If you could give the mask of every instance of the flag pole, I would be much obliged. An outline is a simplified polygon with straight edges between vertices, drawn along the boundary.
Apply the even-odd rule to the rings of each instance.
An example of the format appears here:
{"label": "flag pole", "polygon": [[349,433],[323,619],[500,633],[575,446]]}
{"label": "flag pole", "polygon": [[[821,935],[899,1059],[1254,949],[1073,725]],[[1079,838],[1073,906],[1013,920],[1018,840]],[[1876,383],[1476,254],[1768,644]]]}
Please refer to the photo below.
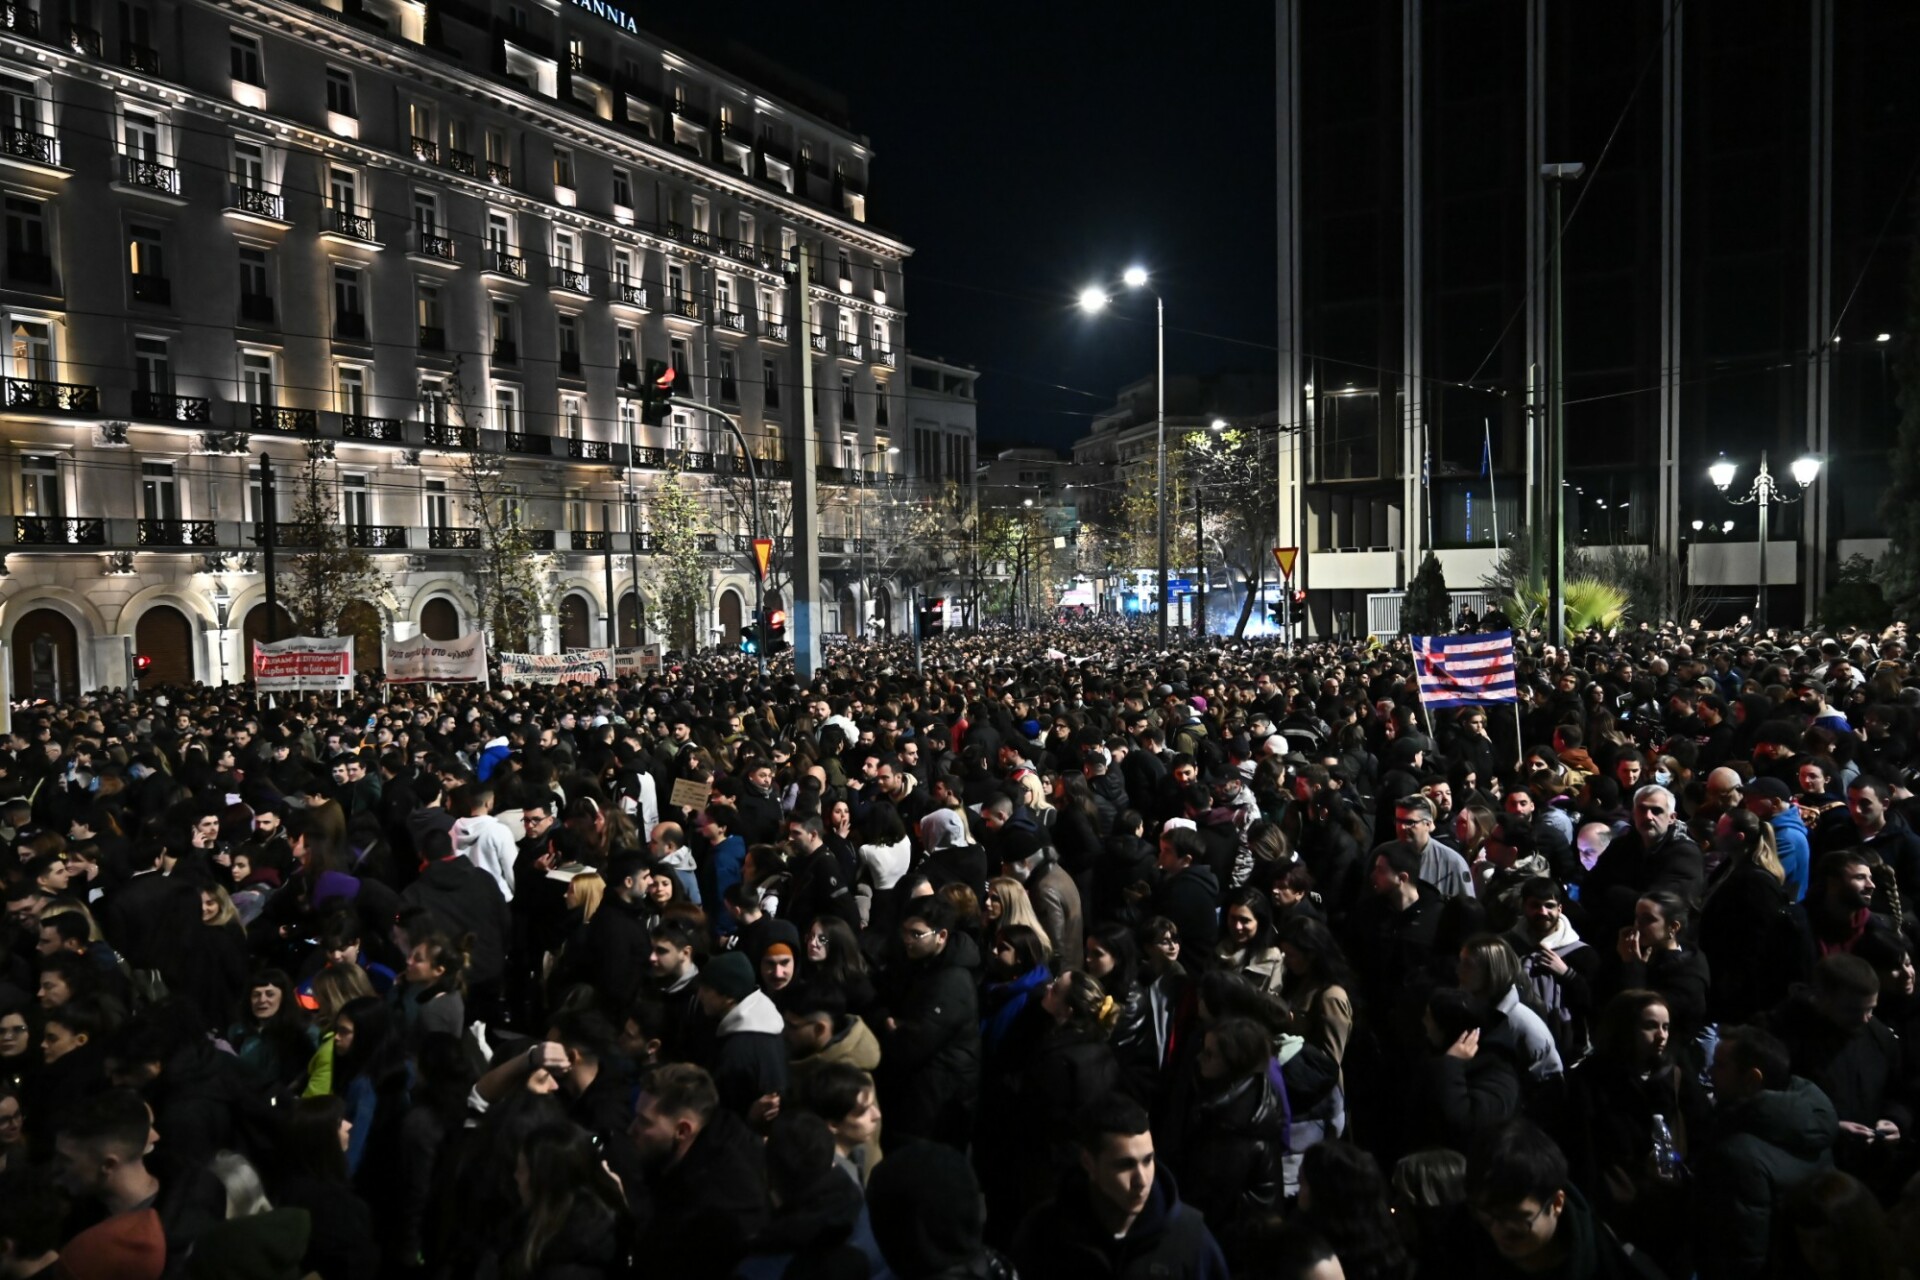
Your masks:
{"label": "flag pole", "polygon": [[1492,524],[1493,544],[1498,548],[1499,542],[1497,488],[1491,464],[1490,419],[1483,418],[1485,471],[1489,482],[1489,497],[1492,509]]}

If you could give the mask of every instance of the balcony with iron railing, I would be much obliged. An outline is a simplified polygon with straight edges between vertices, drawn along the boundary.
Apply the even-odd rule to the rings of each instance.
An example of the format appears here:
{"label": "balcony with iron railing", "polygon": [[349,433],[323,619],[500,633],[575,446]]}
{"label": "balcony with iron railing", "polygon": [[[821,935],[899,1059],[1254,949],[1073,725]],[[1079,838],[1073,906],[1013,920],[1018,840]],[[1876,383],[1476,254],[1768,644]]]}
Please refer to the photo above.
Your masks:
{"label": "balcony with iron railing", "polygon": [[442,525],[435,525],[429,529],[429,548],[435,550],[478,550],[482,548],[481,530],[474,528],[465,528]]}
{"label": "balcony with iron railing", "polygon": [[476,428],[444,422],[428,422],[424,428],[424,441],[428,446],[450,449],[472,449],[476,447],[478,434]]}
{"label": "balcony with iron railing", "polygon": [[332,233],[368,243],[376,242],[375,221],[371,216],[364,216],[350,210],[330,207],[325,212],[325,228]]}
{"label": "balcony with iron railing", "polygon": [[478,162],[472,153],[448,147],[441,155],[441,164],[451,171],[476,178],[479,174]]}
{"label": "balcony with iron railing", "polygon": [[604,552],[609,550],[609,533],[603,530],[575,530],[570,531],[570,549],[577,552]]}
{"label": "balcony with iron railing", "polygon": [[5,409],[76,414],[98,414],[100,410],[100,394],[97,386],[85,384],[69,384],[48,380],[8,377],[4,381]]}
{"label": "balcony with iron railing", "polygon": [[761,331],[762,337],[768,340],[780,343],[787,343],[790,338],[789,326],[783,322],[769,322],[763,324]]}
{"label": "balcony with iron railing", "polygon": [[180,174],[178,169],[153,160],[146,160],[128,156],[123,158],[123,180],[130,186],[177,197],[180,192]]}
{"label": "balcony with iron railing", "polygon": [[129,41],[123,43],[121,53],[121,63],[127,69],[141,74],[156,75],[160,74],[160,55],[157,49],[148,45]]}
{"label": "balcony with iron railing", "polygon": [[608,442],[570,438],[568,442],[568,457],[575,460],[605,462],[612,460],[612,445]]}
{"label": "balcony with iron railing", "polygon": [[553,530],[542,528],[529,528],[523,527],[520,532],[526,543],[528,550],[536,552],[549,552],[555,550],[555,535]]}
{"label": "balcony with iron railing", "polygon": [[65,26],[65,44],[75,53],[97,58],[102,56],[103,42],[101,34],[98,29],[83,24],[68,22]]}
{"label": "balcony with iron railing", "polygon": [[744,333],[746,328],[745,314],[739,311],[723,310],[716,312],[714,318],[716,323],[728,329],[738,332]]}
{"label": "balcony with iron railing", "polygon": [[0,27],[15,34],[30,36],[38,36],[40,26],[38,14],[24,3],[9,3],[0,7]]}
{"label": "balcony with iron railing", "polygon": [[134,417],[151,421],[205,424],[210,423],[210,400],[204,397],[179,395],[165,392],[136,390],[131,393],[130,413]]}
{"label": "balcony with iron railing", "polygon": [[415,159],[426,163],[438,165],[440,152],[437,142],[431,139],[412,135],[409,140],[410,155]]}
{"label": "balcony with iron railing", "polygon": [[107,543],[105,519],[49,516],[15,516],[14,521],[14,543],[18,546],[102,546]]}
{"label": "balcony with iron railing", "polygon": [[837,349],[840,357],[857,361],[863,359],[864,349],[862,342],[852,339],[842,338],[838,340]]}
{"label": "balcony with iron railing", "polygon": [[510,340],[496,339],[492,346],[492,358],[495,363],[509,365],[518,363],[517,344]]}
{"label": "balcony with iron railing", "polygon": [[355,414],[342,414],[341,419],[341,436],[350,439],[396,443],[404,441],[404,425],[400,419],[388,417],[377,417]]}
{"label": "balcony with iron railing", "polygon": [[882,346],[877,344],[870,347],[870,357],[873,362],[889,368],[897,367],[897,352],[890,346]]}
{"label": "balcony with iron railing", "polygon": [[685,228],[679,221],[670,220],[665,223],[664,229],[668,238],[678,241],[685,241]]}
{"label": "balcony with iron railing", "polygon": [[141,519],[136,522],[136,544],[143,548],[183,548],[210,547],[218,545],[216,522],[209,520],[172,519]]}
{"label": "balcony with iron railing", "polygon": [[7,127],[0,135],[0,146],[7,157],[50,166],[60,166],[60,145],[55,137],[26,129]]}
{"label": "balcony with iron railing", "polygon": [[551,268],[552,284],[553,288],[582,295],[591,295],[590,277],[587,271],[562,264],[556,264]]}
{"label": "balcony with iron railing", "polygon": [[249,429],[256,432],[301,435],[312,435],[318,432],[318,415],[316,410],[281,407],[275,405],[255,404],[249,406]]}
{"label": "balcony with iron railing", "polygon": [[409,547],[408,529],[404,526],[377,525],[361,523],[349,523],[344,526],[347,545],[357,549],[380,550],[403,550]]}
{"label": "balcony with iron railing", "polygon": [[511,185],[512,177],[510,164],[489,160],[483,164],[482,175],[486,180],[494,185],[506,187]]}
{"label": "balcony with iron railing", "polygon": [[711,249],[713,245],[713,238],[710,232],[698,229],[688,231],[687,242],[694,247],[705,249]]}
{"label": "balcony with iron railing", "polygon": [[809,334],[809,346],[814,353],[825,354],[828,349],[826,336],[822,333],[816,332]]}
{"label": "balcony with iron railing", "polygon": [[546,434],[509,430],[505,433],[507,452],[532,456],[552,456],[552,437]]}
{"label": "balcony with iron railing", "polygon": [[280,194],[266,189],[236,182],[231,184],[227,211],[268,219],[278,222],[284,221],[284,200]]}
{"label": "balcony with iron railing", "polygon": [[701,319],[701,307],[699,302],[689,295],[674,295],[669,298],[669,312],[682,318],[696,320]]}
{"label": "balcony with iron railing", "polygon": [[418,256],[443,262],[452,263],[457,261],[457,244],[451,237],[438,235],[416,227],[413,232],[414,240],[414,253]]}
{"label": "balcony with iron railing", "polygon": [[618,304],[644,309],[648,306],[648,295],[644,286],[630,283],[619,283],[614,286],[612,300]]}
{"label": "balcony with iron railing", "polygon": [[496,248],[490,248],[486,251],[485,270],[488,274],[498,275],[524,282],[528,276],[528,265],[524,257]]}

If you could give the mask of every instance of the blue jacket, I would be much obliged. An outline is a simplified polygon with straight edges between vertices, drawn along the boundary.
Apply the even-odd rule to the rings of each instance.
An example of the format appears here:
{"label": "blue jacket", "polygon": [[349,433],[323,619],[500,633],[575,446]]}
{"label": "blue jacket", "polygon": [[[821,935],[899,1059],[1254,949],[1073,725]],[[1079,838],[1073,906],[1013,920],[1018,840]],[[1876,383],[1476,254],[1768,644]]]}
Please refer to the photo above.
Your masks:
{"label": "blue jacket", "polygon": [[1805,899],[1810,875],[1811,849],[1807,830],[1797,807],[1790,806],[1770,819],[1775,835],[1779,857],[1786,874],[1786,886],[1792,903]]}
{"label": "blue jacket", "polygon": [[486,744],[475,766],[475,777],[480,782],[487,782],[493,773],[512,751],[506,738],[502,736],[494,739]]}
{"label": "blue jacket", "polygon": [[716,896],[714,906],[716,926],[723,933],[732,932],[731,920],[724,909],[724,896],[727,890],[742,881],[747,848],[744,838],[730,833],[726,838],[712,846],[711,861]]}

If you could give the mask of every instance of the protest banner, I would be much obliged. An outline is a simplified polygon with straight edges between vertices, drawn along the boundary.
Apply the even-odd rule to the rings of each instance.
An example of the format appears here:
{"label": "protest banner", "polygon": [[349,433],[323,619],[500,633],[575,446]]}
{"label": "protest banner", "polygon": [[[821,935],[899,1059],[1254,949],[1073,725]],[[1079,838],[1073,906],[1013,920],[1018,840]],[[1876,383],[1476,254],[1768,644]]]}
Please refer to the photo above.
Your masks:
{"label": "protest banner", "polygon": [[597,648],[552,655],[502,653],[498,655],[502,684],[538,684],[593,683],[614,678],[614,651],[607,648]]}
{"label": "protest banner", "polygon": [[386,682],[391,684],[442,683],[485,683],[487,679],[485,642],[483,633],[474,633],[441,642],[422,635],[403,641],[387,638],[383,639],[383,659]]}
{"label": "protest banner", "polygon": [[256,689],[262,692],[349,692],[353,689],[355,639],[351,636],[331,637],[296,637],[272,643],[254,642],[251,668]]}

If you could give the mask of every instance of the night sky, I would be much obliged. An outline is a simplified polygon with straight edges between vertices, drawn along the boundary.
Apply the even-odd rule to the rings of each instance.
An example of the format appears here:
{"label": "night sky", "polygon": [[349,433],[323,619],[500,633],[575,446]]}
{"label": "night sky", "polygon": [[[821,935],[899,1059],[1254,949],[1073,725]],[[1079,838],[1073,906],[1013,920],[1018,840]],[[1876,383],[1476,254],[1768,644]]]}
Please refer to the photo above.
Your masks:
{"label": "night sky", "polygon": [[915,248],[907,264],[908,345],[915,351],[980,369],[980,446],[1038,442],[1065,448],[1122,384],[1153,371],[1152,303],[1143,296],[1091,320],[1074,305],[1079,289],[1136,261],[1149,266],[1168,303],[1168,373],[1273,368],[1275,321],[1273,12],[1258,0],[1171,5],[1010,4],[916,5],[860,0],[813,6],[742,0],[665,15],[635,6],[636,20],[666,36],[731,37],[846,98],[854,130],[872,139],[869,222]]}

